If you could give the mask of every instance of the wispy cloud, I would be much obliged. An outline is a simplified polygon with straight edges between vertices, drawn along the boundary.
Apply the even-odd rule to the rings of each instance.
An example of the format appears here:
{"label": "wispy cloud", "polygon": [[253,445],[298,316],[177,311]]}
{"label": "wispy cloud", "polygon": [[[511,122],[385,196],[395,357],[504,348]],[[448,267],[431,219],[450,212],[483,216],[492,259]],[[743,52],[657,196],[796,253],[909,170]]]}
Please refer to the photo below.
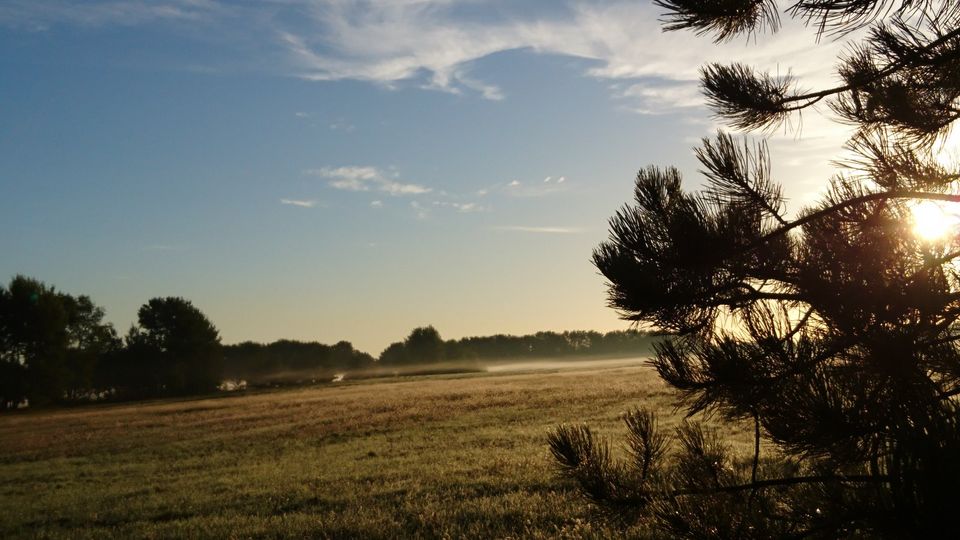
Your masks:
{"label": "wispy cloud", "polygon": [[493,8],[474,1],[470,9],[485,16],[464,16],[463,2],[448,0],[290,0],[250,3],[235,3],[213,0],[90,0],[80,3],[67,0],[7,0],[0,4],[0,25],[38,27],[62,24],[89,26],[146,24],[156,21],[174,21],[183,25],[217,24],[224,34],[235,36],[242,32],[244,39],[270,40],[260,44],[263,51],[279,48],[285,53],[285,63],[254,59],[262,67],[313,80],[364,80],[390,87],[408,84],[454,93],[469,93],[493,100],[504,99],[504,90],[472,73],[473,62],[492,54],[515,50],[580,58],[590,61],[583,75],[612,82],[612,95],[624,100],[627,108],[646,114],[700,106],[697,89],[698,69],[706,62],[729,62],[731,58],[783,75],[789,70],[811,88],[833,82],[832,66],[845,41],[815,43],[815,31],[788,18],[779,34],[758,36],[759,45],[736,39],[716,46],[708,36],[697,36],[689,32],[662,32],[661,10],[651,3],[631,0],[577,0],[544,4],[543,9],[510,11],[510,2]]}
{"label": "wispy cloud", "polygon": [[312,21],[321,31],[310,34],[291,30],[280,32],[279,39],[304,78],[322,80],[355,79],[376,82],[390,86],[427,75],[426,87],[456,93],[474,91],[491,100],[504,98],[501,89],[468,76],[471,62],[498,52],[523,49],[539,53],[577,57],[595,61],[585,74],[600,79],[628,82],[614,94],[634,101],[633,109],[644,113],[701,105],[696,85],[699,67],[709,61],[729,62],[730,57],[776,71],[786,61],[797,76],[816,77],[817,83],[831,80],[830,68],[843,43],[825,43],[814,47],[814,31],[788,19],[782,31],[771,36],[761,36],[762,46],[747,45],[741,39],[715,46],[708,36],[695,36],[688,32],[662,32],[659,9],[649,3],[621,0],[602,2],[575,1],[530,15],[510,14],[477,20],[460,17],[459,4],[448,0],[397,1],[393,2],[333,2],[311,11]]}
{"label": "wispy cloud", "polygon": [[629,104],[627,108],[641,114],[660,114],[677,112],[679,110],[701,107],[705,105],[705,100],[698,85],[694,84],[690,81],[675,82],[653,79],[639,83],[631,84],[621,90],[619,85],[614,85],[612,89],[617,97],[624,99]]}
{"label": "wispy cloud", "polygon": [[431,202],[434,207],[445,208],[449,208],[461,213],[469,213],[486,211],[488,208],[475,202],[437,201],[439,200]]}
{"label": "wispy cloud", "polygon": [[505,184],[499,184],[487,189],[505,194],[512,197],[522,197],[527,198],[542,197],[558,193],[566,192],[570,189],[570,185],[567,181],[566,176],[548,176],[538,181],[523,182],[519,180],[513,180]]}
{"label": "wispy cloud", "polygon": [[542,234],[578,234],[583,232],[581,228],[569,227],[533,226],[498,226],[493,229],[500,231],[507,231]]}
{"label": "wispy cloud", "polygon": [[428,193],[433,189],[417,184],[401,182],[391,177],[379,168],[371,166],[344,166],[335,168],[327,167],[308,170],[304,173],[327,179],[330,186],[336,189],[351,191],[377,191],[384,192],[394,195],[416,195]]}
{"label": "wispy cloud", "polygon": [[341,118],[331,122],[328,126],[331,131],[340,131],[348,133],[352,133],[356,130],[356,126],[348,122]]}
{"label": "wispy cloud", "polygon": [[373,208],[383,208],[384,205],[382,201],[378,200],[375,200],[370,202],[370,206]]}
{"label": "wispy cloud", "polygon": [[67,0],[5,0],[0,6],[0,24],[12,27],[26,28],[35,31],[45,31],[56,25],[69,25],[87,27],[118,26],[135,26],[157,21],[196,21],[212,16],[224,13],[223,6],[213,0],[97,0],[85,2],[74,2]]}
{"label": "wispy cloud", "polygon": [[314,208],[317,204],[317,200],[308,200],[286,199],[280,199],[280,203],[284,205],[289,205],[298,207],[309,208]]}

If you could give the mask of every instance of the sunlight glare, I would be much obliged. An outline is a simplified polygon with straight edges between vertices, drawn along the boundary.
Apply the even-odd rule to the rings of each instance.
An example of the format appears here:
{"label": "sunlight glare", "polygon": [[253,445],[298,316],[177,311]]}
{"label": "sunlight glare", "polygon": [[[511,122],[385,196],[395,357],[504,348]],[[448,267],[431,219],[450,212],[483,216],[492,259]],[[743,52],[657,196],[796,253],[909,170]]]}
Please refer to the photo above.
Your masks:
{"label": "sunlight glare", "polygon": [[960,225],[960,221],[957,214],[949,212],[944,208],[943,203],[931,201],[921,201],[912,206],[913,232],[920,238],[926,241],[934,241],[941,240]]}

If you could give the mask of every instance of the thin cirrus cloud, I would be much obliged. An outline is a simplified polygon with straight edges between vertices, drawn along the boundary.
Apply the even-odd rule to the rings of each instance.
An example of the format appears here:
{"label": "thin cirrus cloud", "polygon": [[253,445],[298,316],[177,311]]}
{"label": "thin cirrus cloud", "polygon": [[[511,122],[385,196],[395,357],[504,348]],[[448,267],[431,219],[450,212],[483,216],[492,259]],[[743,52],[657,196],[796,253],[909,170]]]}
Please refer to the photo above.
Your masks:
{"label": "thin cirrus cloud", "polygon": [[[781,32],[757,36],[760,47],[739,39],[716,45],[709,36],[697,36],[687,32],[662,32],[662,11],[651,3],[628,0],[573,0],[569,2],[544,2],[539,10],[513,10],[509,2],[476,3],[472,10],[463,10],[462,2],[450,0],[285,0],[281,2],[238,3],[221,0],[91,0],[80,3],[67,0],[8,0],[0,5],[0,26],[43,29],[57,25],[84,26],[175,24],[238,41],[237,51],[250,49],[242,40],[255,40],[262,51],[280,50],[286,59],[278,64],[265,58],[246,58],[258,68],[312,80],[362,80],[390,87],[411,83],[450,93],[472,93],[493,101],[505,98],[503,89],[471,75],[472,62],[503,51],[519,50],[581,58],[590,61],[585,76],[610,81],[612,97],[626,100],[625,108],[646,114],[700,106],[702,101],[697,94],[698,69],[706,62],[728,63],[731,58],[784,75],[788,73],[798,76],[806,87],[816,87],[833,82],[832,65],[847,44],[839,40],[816,44],[815,31],[786,17]],[[466,11],[485,14],[481,17],[464,15]]]}
{"label": "thin cirrus cloud", "polygon": [[66,0],[6,0],[0,7],[0,25],[37,31],[46,31],[57,25],[67,25],[84,27],[133,26],[159,22],[197,22],[227,15],[225,6],[214,0],[105,0],[82,2]]}
{"label": "thin cirrus cloud", "polygon": [[612,90],[615,97],[631,99],[631,109],[640,112],[658,112],[701,105],[697,87],[700,66],[709,61],[726,62],[731,58],[785,75],[788,71],[804,79],[804,83],[818,85],[832,81],[831,67],[844,44],[836,41],[815,46],[815,31],[788,19],[779,34],[758,36],[764,45],[758,48],[739,39],[718,45],[711,42],[710,36],[696,36],[686,32],[661,32],[661,11],[650,3],[630,1],[576,1],[559,8],[544,8],[536,17],[517,14],[484,18],[482,22],[457,16],[459,4],[448,0],[420,0],[396,2],[334,2],[310,12],[314,33],[286,29],[277,35],[282,46],[286,48],[299,77],[318,80],[356,79],[381,83],[388,86],[429,73],[425,87],[456,93],[471,89],[492,100],[505,97],[501,89],[468,76],[471,62],[502,51],[519,50],[583,58],[594,62],[584,74],[598,79],[627,82],[625,91],[618,83]]}
{"label": "thin cirrus cloud", "polygon": [[648,82],[632,84],[621,90],[616,85],[613,89],[616,96],[631,104],[628,108],[640,114],[661,114],[675,112],[682,109],[701,107],[705,104],[705,100],[699,87],[688,83],[662,83],[656,84]]}
{"label": "thin cirrus cloud", "polygon": [[341,190],[362,192],[369,191],[384,192],[394,196],[413,195],[419,195],[431,192],[433,189],[417,184],[399,182],[377,167],[369,166],[343,166],[334,168],[328,167],[306,170],[305,174],[326,179],[330,187]]}
{"label": "thin cirrus cloud", "polygon": [[543,197],[568,191],[570,188],[570,184],[565,176],[556,177],[552,176],[547,176],[542,181],[522,182],[519,180],[513,180],[504,185],[494,186],[494,189],[511,197],[530,198]]}
{"label": "thin cirrus cloud", "polygon": [[537,226],[499,226],[494,228],[495,230],[502,231],[527,233],[546,234],[578,234],[583,232],[581,228],[569,227]]}
{"label": "thin cirrus cloud", "polygon": [[461,213],[465,213],[482,212],[487,210],[487,208],[475,202],[442,201],[436,200],[432,202],[433,207],[444,208],[449,208]]}
{"label": "thin cirrus cloud", "polygon": [[288,205],[297,207],[308,208],[313,208],[317,206],[317,200],[309,200],[287,199],[280,199],[280,203],[284,205]]}

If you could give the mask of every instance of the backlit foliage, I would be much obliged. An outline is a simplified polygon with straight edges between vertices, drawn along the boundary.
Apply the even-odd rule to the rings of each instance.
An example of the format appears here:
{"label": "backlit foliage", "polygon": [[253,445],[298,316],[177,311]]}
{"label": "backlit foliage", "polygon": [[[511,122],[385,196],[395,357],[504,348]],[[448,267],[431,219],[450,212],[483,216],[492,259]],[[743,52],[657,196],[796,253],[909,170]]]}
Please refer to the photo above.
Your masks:
{"label": "backlit foliage", "polygon": [[[633,203],[623,207],[610,221],[610,237],[594,252],[594,262],[609,282],[609,303],[627,320],[674,333],[674,339],[658,346],[654,364],[663,380],[679,391],[685,410],[755,427],[753,455],[738,456],[702,424],[685,423],[668,438],[649,411],[634,411],[625,416],[630,434],[627,460],[615,459],[607,443],[583,426],[560,426],[550,435],[550,448],[563,473],[577,482],[588,499],[622,519],[651,520],[664,535],[683,538],[747,538],[932,537],[956,530],[955,493],[960,480],[960,347],[960,277],[954,264],[960,249],[956,228],[939,237],[917,235],[912,210],[920,200],[957,204],[957,170],[934,158],[933,143],[946,135],[960,112],[960,5],[955,2],[814,1],[793,3],[782,13],[805,20],[818,39],[834,39],[862,29],[864,38],[847,50],[838,67],[841,86],[812,92],[798,90],[799,81],[763,73],[743,64],[707,65],[702,72],[702,87],[715,113],[737,129],[770,129],[818,103],[858,130],[847,146],[857,155],[832,179],[820,203],[789,215],[764,144],[741,143],[726,133],[704,141],[697,152],[707,187],[696,194],[684,190],[678,170],[649,167],[638,174]],[[662,1],[667,28],[711,32],[719,39],[779,28],[779,8],[774,2],[753,0],[705,2]]]}

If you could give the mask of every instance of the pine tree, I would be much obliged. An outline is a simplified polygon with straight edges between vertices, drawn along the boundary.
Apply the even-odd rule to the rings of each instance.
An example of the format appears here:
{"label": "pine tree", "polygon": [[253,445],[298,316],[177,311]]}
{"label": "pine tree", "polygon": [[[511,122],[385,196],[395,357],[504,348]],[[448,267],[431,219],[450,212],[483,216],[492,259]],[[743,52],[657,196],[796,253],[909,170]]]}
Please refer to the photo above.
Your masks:
{"label": "pine tree", "polygon": [[609,302],[625,319],[673,333],[673,339],[659,345],[653,362],[662,379],[678,391],[687,412],[754,426],[753,455],[738,456],[710,429],[689,420],[671,437],[658,429],[655,414],[639,408],[626,414],[628,460],[613,459],[609,445],[584,426],[562,425],[550,434],[550,448],[564,474],[575,479],[588,499],[622,519],[649,519],[661,535],[685,538],[739,538],[940,537],[960,531],[960,514],[955,509],[960,478],[960,273],[955,261],[960,255],[960,236],[955,231],[933,240],[914,234],[911,215],[919,200],[958,204],[958,169],[940,164],[933,151],[960,114],[960,2],[944,1],[799,0],[784,11],[772,0],[657,0],[665,12],[666,29],[711,33],[719,41],[779,28],[781,15],[802,19],[820,40],[863,35],[839,60],[840,86],[806,93],[792,77],[762,73],[742,64],[704,66],[701,85],[711,109],[735,129],[768,130],[824,103],[838,120],[857,127],[846,147],[856,156],[843,164],[819,204],[789,215],[779,186],[773,179],[766,144],[739,140],[722,132],[696,150],[708,187],[694,194],[683,190],[677,169],[646,168],[637,175],[634,201],[611,218],[609,239],[594,251],[594,263],[609,282]]}

